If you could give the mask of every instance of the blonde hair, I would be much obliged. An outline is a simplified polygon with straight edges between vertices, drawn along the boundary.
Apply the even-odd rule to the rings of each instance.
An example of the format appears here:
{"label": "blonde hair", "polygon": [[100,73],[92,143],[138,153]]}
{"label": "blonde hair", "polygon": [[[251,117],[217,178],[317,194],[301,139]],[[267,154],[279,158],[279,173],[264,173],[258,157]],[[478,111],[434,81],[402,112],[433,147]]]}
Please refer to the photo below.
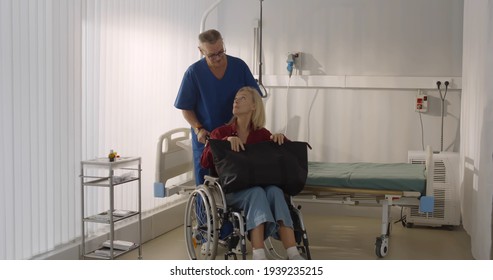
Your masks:
{"label": "blonde hair", "polygon": [[[255,109],[252,114],[251,121],[254,130],[262,129],[265,125],[266,120],[265,113],[264,105],[261,98],[260,93],[254,88],[249,86],[245,86],[245,87],[240,88],[237,93],[242,92],[248,92],[252,98],[255,106]],[[232,123],[236,120],[236,116],[233,116],[232,120],[229,122]]]}

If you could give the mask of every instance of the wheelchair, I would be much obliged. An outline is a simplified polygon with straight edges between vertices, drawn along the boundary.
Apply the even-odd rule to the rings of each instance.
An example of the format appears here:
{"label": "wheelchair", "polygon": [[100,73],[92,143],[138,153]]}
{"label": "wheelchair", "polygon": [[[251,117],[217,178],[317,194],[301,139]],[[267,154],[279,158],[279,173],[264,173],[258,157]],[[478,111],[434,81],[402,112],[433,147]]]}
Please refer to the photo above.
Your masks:
{"label": "wheelchair", "polygon": [[[237,260],[240,253],[242,259],[246,261],[247,255],[247,244],[248,234],[246,231],[245,219],[241,209],[235,209],[228,207],[223,190],[216,177],[209,176],[205,176],[205,182],[192,191],[189,197],[186,205],[184,227],[187,252],[190,259],[195,260],[214,260],[219,255],[223,254],[225,260],[233,259]],[[300,254],[307,260],[311,259],[307,234],[303,221],[300,207],[296,208],[289,197],[287,200],[293,222],[296,243]],[[272,259],[286,259],[276,249],[271,237],[265,240],[265,249]]]}

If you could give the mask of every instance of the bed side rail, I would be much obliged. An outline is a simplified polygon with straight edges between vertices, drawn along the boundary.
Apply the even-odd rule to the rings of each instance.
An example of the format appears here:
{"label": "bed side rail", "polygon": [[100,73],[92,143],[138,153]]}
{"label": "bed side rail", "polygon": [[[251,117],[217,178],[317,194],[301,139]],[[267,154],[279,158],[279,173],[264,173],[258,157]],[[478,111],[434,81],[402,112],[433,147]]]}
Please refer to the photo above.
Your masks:
{"label": "bed side rail", "polygon": [[[178,193],[185,188],[195,188],[195,183],[193,177],[193,170],[192,153],[191,149],[186,149],[178,144],[181,142],[191,141],[190,128],[177,128],[165,133],[159,137],[157,145],[156,171],[155,175],[154,194],[155,197],[166,197]],[[175,184],[167,185],[168,180],[178,177],[179,175],[185,178]]]}

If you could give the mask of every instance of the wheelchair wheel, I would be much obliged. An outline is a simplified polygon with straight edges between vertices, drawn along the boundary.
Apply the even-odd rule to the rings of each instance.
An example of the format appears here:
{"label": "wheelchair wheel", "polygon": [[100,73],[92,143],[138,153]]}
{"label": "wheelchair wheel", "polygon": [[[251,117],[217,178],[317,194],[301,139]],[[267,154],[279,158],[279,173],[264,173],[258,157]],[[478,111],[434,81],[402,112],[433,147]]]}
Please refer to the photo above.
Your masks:
{"label": "wheelchair wheel", "polygon": [[[246,230],[246,225],[243,216],[241,212],[231,212],[231,214],[233,222],[235,229],[235,235],[234,242],[232,239],[232,245],[234,246],[239,245],[239,249],[240,249],[238,253],[241,253],[242,259],[246,260],[247,251],[246,246],[247,235]],[[231,244],[230,247],[231,249]]]}
{"label": "wheelchair wheel", "polygon": [[[307,234],[307,232],[303,220],[302,214],[300,210],[291,204],[288,205],[293,223],[294,233],[296,244],[297,249],[302,257],[308,260],[311,260],[311,256]],[[280,253],[285,251],[283,247],[282,242],[271,237],[269,237],[264,241],[265,247],[267,251],[272,259],[286,259],[287,257],[284,253]]]}
{"label": "wheelchair wheel", "polygon": [[271,259],[276,260],[285,260],[287,259],[287,255],[285,253],[282,242],[272,237],[268,237],[268,238],[264,240],[264,245],[267,252]]}
{"label": "wheelchair wheel", "polygon": [[214,198],[209,192],[202,188],[199,188],[191,193],[186,206],[185,219],[185,238],[188,254],[190,259],[195,260],[202,259],[206,260],[215,259],[218,245],[217,214],[217,210],[215,206]]}
{"label": "wheelchair wheel", "polygon": [[298,250],[303,257],[308,260],[311,260],[311,256],[307,234],[307,232],[303,220],[302,214],[300,208],[302,207],[297,208],[290,204],[290,211],[293,222],[294,232]]}

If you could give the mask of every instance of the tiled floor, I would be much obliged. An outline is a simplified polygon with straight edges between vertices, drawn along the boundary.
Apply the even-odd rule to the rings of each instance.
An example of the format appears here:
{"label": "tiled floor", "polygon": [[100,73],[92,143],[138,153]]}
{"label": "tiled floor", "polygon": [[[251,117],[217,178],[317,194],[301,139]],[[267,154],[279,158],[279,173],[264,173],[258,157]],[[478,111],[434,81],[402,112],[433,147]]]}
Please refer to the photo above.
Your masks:
{"label": "tiled floor", "polygon": [[[376,217],[364,217],[350,216],[328,213],[324,210],[320,211],[309,210],[303,211],[305,224],[308,234],[312,258],[318,260],[372,260],[379,259],[375,253],[375,239],[380,233],[380,219]],[[470,246],[470,238],[460,225],[451,230],[437,227],[422,227],[404,228],[399,222],[392,226],[388,255],[383,259],[394,260],[469,260],[473,259]],[[183,260],[188,259],[185,244],[183,227],[179,227],[143,245],[143,259],[154,260],[164,260],[168,259]],[[133,251],[119,259],[137,259],[137,252]],[[218,259],[223,257],[218,255]]]}

